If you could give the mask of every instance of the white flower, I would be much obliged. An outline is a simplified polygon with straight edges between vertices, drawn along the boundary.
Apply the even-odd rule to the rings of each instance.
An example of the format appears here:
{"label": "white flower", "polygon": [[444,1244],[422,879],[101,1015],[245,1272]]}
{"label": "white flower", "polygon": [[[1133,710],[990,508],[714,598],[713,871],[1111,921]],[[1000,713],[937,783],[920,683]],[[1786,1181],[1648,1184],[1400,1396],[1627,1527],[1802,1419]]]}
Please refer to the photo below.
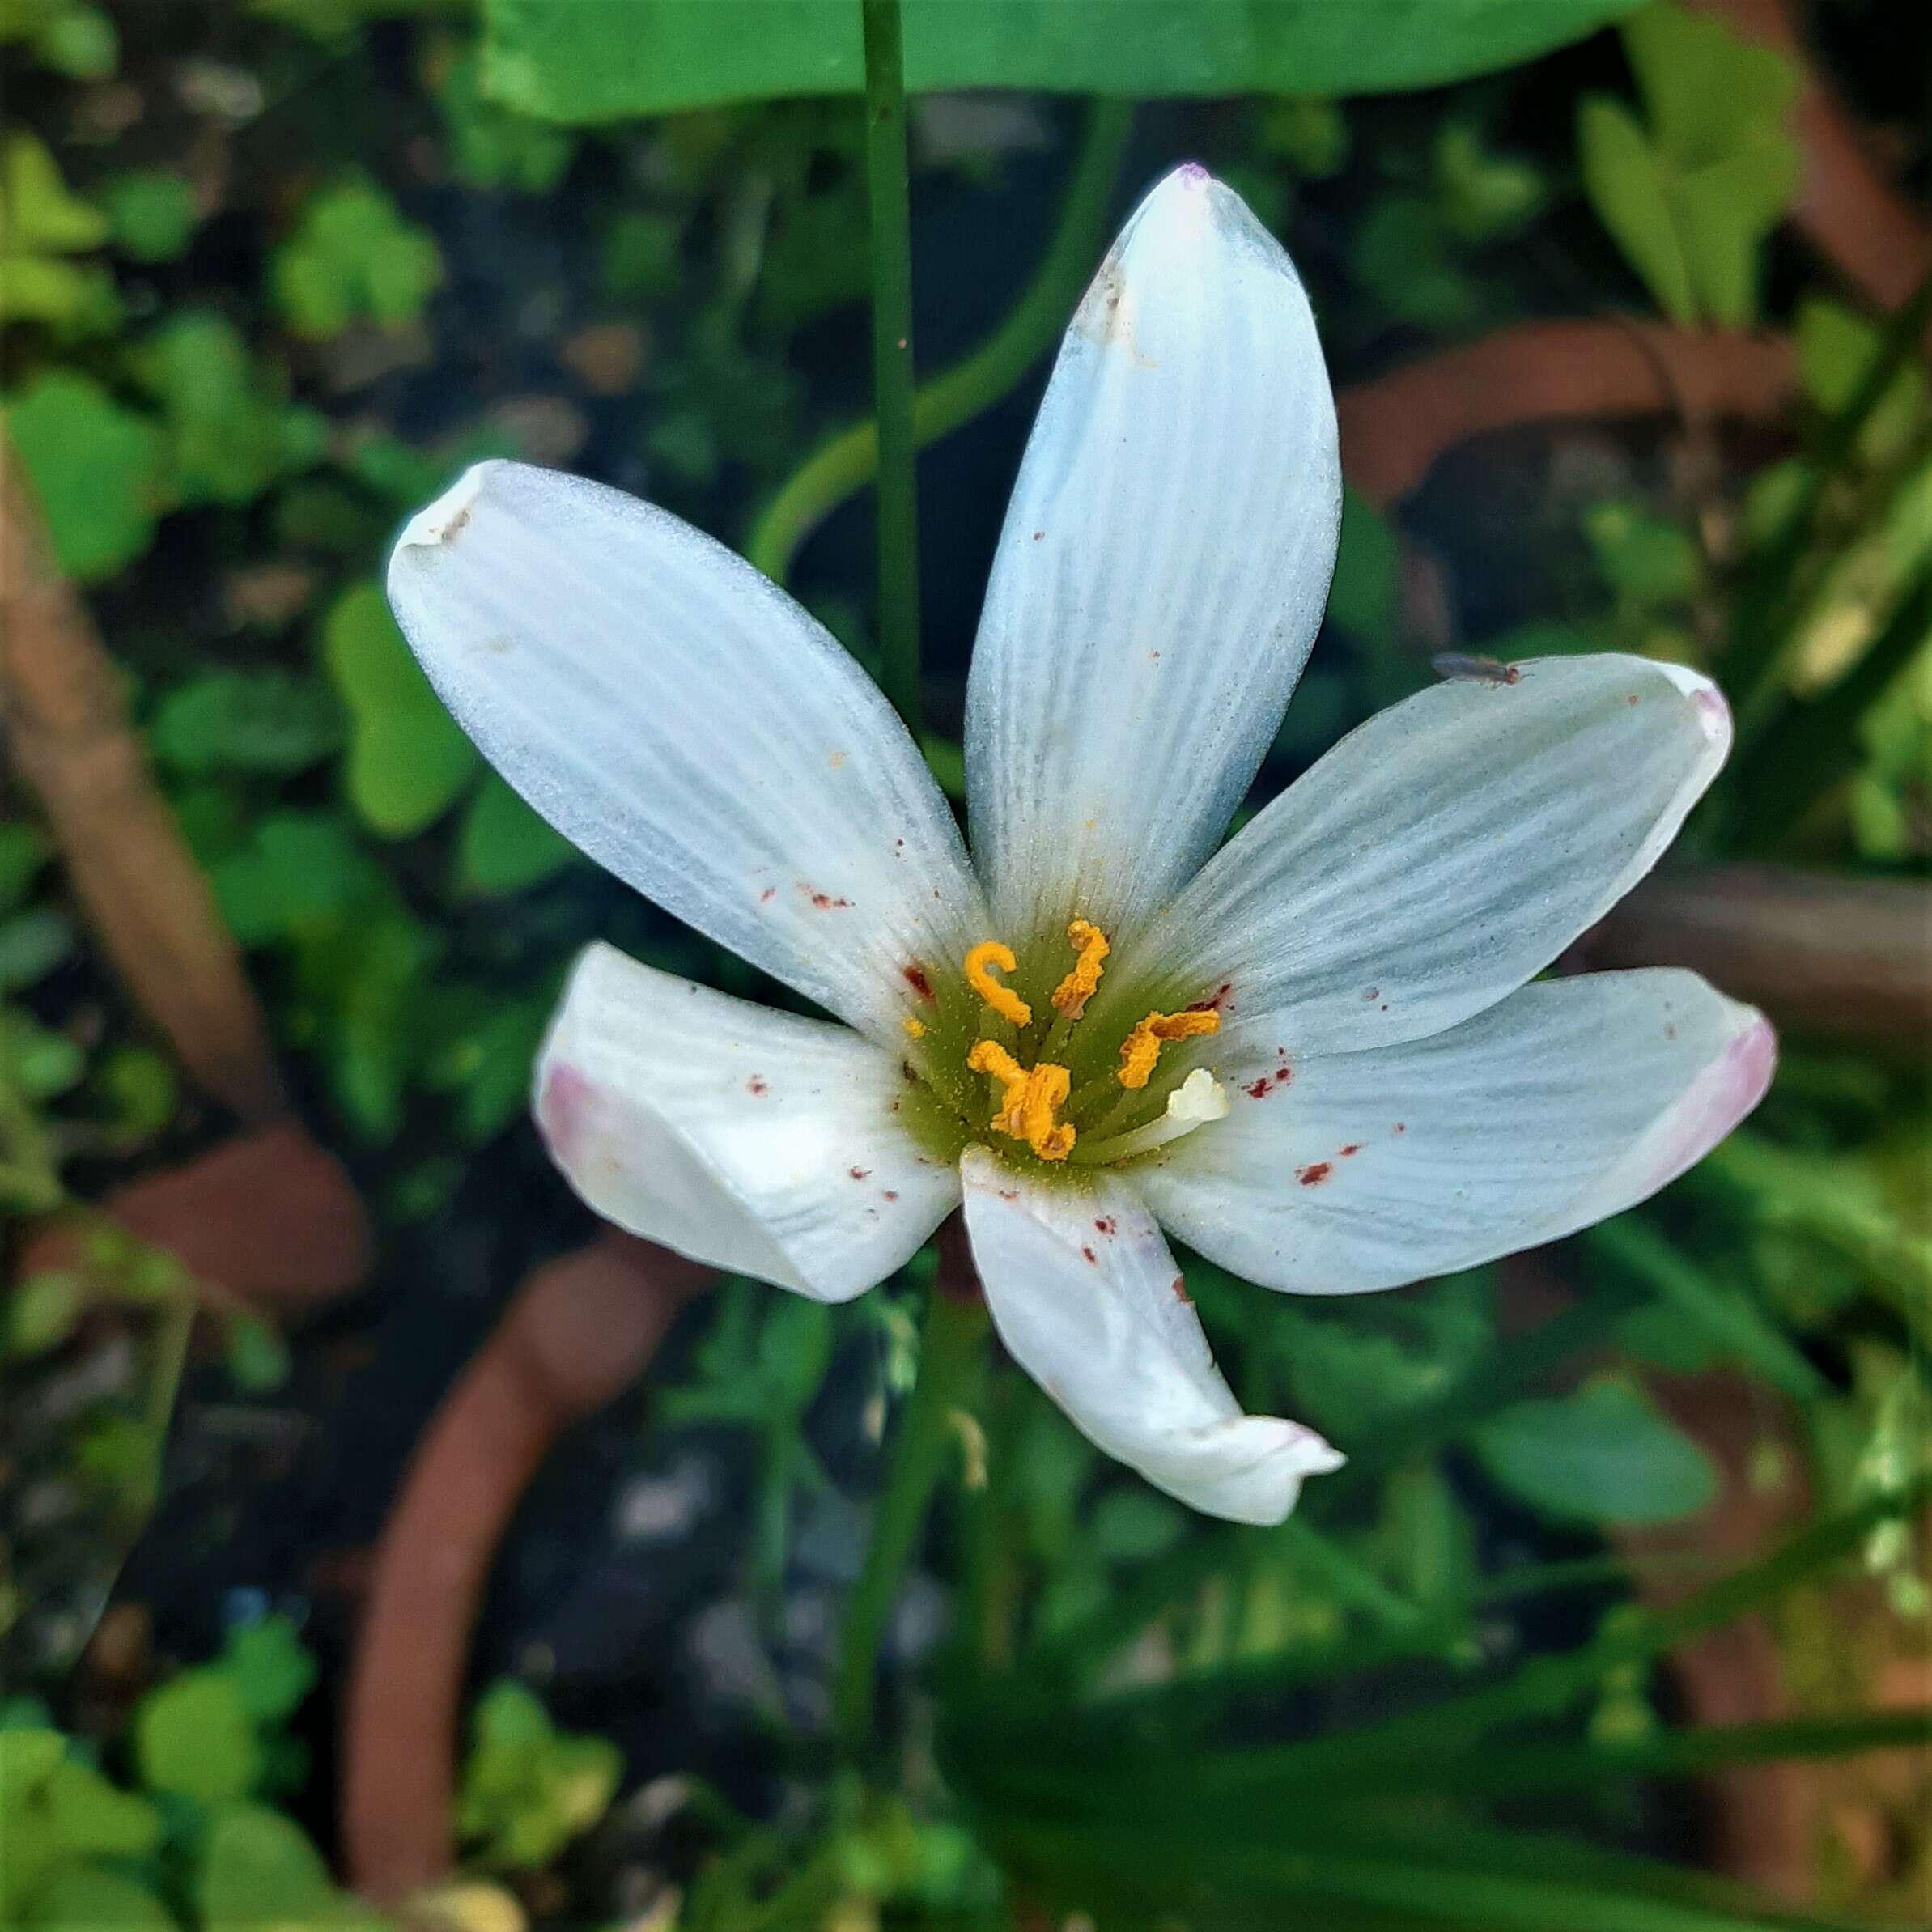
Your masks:
{"label": "white flower", "polygon": [[635,1234],[828,1302],[855,1297],[905,1262],[960,1200],[991,1313],[1008,1349],[1095,1443],[1186,1503],[1242,1522],[1278,1522],[1338,1452],[1294,1422],[1244,1415],[1218,1372],[1161,1225],[1234,1272],[1278,1290],[1335,1294],[1384,1289],[1551,1240],[1640,1201],[1703,1156],[1761,1097],[1774,1055],[1767,1023],[1685,972],[1655,970],[1527,983],[1651,867],[1726,755],[1729,715],[1713,686],[1686,669],[1617,655],[1526,661],[1510,682],[1445,682],[1369,720],[1216,851],[1272,738],[1317,631],[1335,554],[1340,488],[1334,406],[1306,296],[1287,257],[1231,191],[1191,166],[1164,180],[1133,215],[1077,312],[1059,357],[1000,540],[968,686],[966,742],[973,859],[907,731],[856,665],[800,606],[739,558],[660,510],[593,483],[503,461],[477,466],[403,532],[389,570],[396,614],[439,693],[489,758],[552,824],[638,891],[836,1015],[840,1024],[758,1008],[592,946],[576,968],[538,1067],[535,1111],[554,1159],[588,1204]]}

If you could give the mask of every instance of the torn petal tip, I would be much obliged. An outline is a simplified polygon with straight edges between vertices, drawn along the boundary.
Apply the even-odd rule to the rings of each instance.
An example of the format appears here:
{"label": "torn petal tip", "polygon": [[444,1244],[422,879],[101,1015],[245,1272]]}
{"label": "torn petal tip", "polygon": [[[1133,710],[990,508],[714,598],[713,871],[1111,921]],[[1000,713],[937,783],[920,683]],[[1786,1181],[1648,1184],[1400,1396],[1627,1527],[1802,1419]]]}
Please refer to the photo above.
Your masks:
{"label": "torn petal tip", "polygon": [[398,552],[412,548],[435,548],[450,542],[468,524],[490,465],[486,462],[471,465],[444,494],[415,515],[405,527],[395,546]]}

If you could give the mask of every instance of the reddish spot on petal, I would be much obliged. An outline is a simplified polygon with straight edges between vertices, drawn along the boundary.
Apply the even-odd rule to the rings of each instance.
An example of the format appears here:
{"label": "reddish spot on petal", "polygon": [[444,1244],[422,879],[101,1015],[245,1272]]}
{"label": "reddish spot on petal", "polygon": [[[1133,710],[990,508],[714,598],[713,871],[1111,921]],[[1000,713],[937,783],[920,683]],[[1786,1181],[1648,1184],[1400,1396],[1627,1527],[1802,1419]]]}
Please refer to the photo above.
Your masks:
{"label": "reddish spot on petal", "polygon": [[936,995],[928,974],[922,963],[915,961],[902,967],[902,976],[923,1001],[936,1004]]}
{"label": "reddish spot on petal", "polygon": [[851,906],[850,899],[842,897],[835,897],[812,887],[807,882],[797,881],[798,890],[807,897],[812,905],[820,910],[847,909]]}
{"label": "reddish spot on petal", "polygon": [[1045,531],[1043,529],[1034,531],[1032,540],[1037,542],[1043,539],[1046,534]]}
{"label": "reddish spot on petal", "polygon": [[776,896],[777,887],[774,886],[768,886],[759,895],[760,903],[766,903]]}
{"label": "reddish spot on petal", "polygon": [[856,1181],[862,1181],[868,1177],[870,1170],[854,1166],[848,1169],[849,1176]]}
{"label": "reddish spot on petal", "polygon": [[1116,1230],[1116,1222],[1114,1217],[1106,1217],[1096,1219],[1093,1224],[1097,1231],[1104,1235],[1111,1236]]}
{"label": "reddish spot on petal", "polygon": [[895,1202],[900,1198],[897,1191],[890,1190],[885,1190],[883,1193],[883,1198],[888,1202]]}
{"label": "reddish spot on petal", "polygon": [[1081,1251],[1085,1259],[1090,1264],[1098,1265],[1098,1257],[1093,1247],[1083,1246]]}
{"label": "reddish spot on petal", "polygon": [[1171,1291],[1177,1301],[1184,1306],[1191,1305],[1192,1299],[1187,1289],[1183,1276],[1177,1274],[1171,1284]]}
{"label": "reddish spot on petal", "polygon": [[1352,1143],[1343,1145],[1338,1151],[1338,1157],[1342,1158],[1352,1157],[1360,1151],[1361,1144]]}
{"label": "reddish spot on petal", "polygon": [[1251,1098],[1259,1100],[1265,1098],[1270,1089],[1270,1081],[1268,1076],[1263,1076],[1245,1086],[1244,1091]]}
{"label": "reddish spot on petal", "polygon": [[1379,987],[1369,987],[1362,995],[1365,1002],[1374,1002],[1379,998]]}
{"label": "reddish spot on petal", "polygon": [[1393,1125],[1393,1132],[1399,1135],[1405,1133],[1407,1130],[1405,1123],[1399,1121]]}
{"label": "reddish spot on petal", "polygon": [[746,1085],[747,1091],[755,1097],[762,1097],[769,1092],[768,1083],[761,1076],[754,1074],[748,1079]]}
{"label": "reddish spot on petal", "polygon": [[1321,1184],[1328,1178],[1331,1171],[1331,1164],[1326,1161],[1311,1163],[1296,1170],[1297,1181],[1306,1187]]}

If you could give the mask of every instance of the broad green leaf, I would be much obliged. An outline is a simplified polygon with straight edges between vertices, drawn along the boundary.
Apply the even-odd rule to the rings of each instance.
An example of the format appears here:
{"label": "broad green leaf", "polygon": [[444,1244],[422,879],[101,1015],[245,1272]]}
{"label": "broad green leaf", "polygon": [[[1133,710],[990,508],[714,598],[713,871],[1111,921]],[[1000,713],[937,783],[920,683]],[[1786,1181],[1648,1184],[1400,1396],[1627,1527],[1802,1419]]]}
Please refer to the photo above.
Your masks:
{"label": "broad green leaf", "polygon": [[24,318],[66,327],[110,320],[116,309],[111,277],[100,265],[69,259],[97,249],[107,238],[109,223],[100,210],[69,192],[47,147],[30,134],[18,133],[0,146],[0,321]]}
{"label": "broad green leaf", "polygon": [[1799,85],[1794,68],[1779,52],[1743,40],[1724,23],[1665,0],[1626,21],[1622,37],[1645,108],[1645,126],[1619,103],[1601,96],[1586,98],[1578,113],[1579,146],[1585,185],[1597,211],[1665,312],[1675,321],[1745,329],[1757,318],[1761,248],[1797,192],[1801,161],[1789,123]]}
{"label": "broad green leaf", "polygon": [[314,764],[338,749],[343,733],[343,715],[333,694],[313,681],[277,667],[253,671],[206,672],[173,690],[162,701],[149,732],[155,754],[174,768],[195,775],[227,770],[287,776]]}
{"label": "broad green leaf", "polygon": [[143,1782],[153,1790],[177,1794],[211,1805],[244,1797],[255,1786],[261,1772],[261,1754],[252,1718],[237,1684],[226,1671],[206,1665],[186,1671],[144,1697],[134,1718],[136,1753]]}
{"label": "broad green leaf", "polygon": [[78,1276],[62,1270],[30,1274],[0,1293],[0,1357],[24,1361],[60,1345],[71,1335],[87,1303],[84,1286]]}
{"label": "broad green leaf", "polygon": [[10,911],[18,906],[51,854],[46,836],[36,827],[18,818],[0,823],[0,912]]}
{"label": "broad green leaf", "polygon": [[1497,1484],[1539,1511],[1561,1521],[1629,1526],[1662,1522],[1693,1514],[1711,1503],[1718,1492],[1718,1474],[1706,1454],[1658,1412],[1635,1386],[1621,1380],[1601,1378],[1565,1397],[1519,1402],[1479,1425],[1471,1439],[1476,1454]]}
{"label": "broad green leaf", "polygon": [[319,1672],[315,1659],[300,1641],[293,1624],[284,1616],[270,1615],[232,1631],[228,1637],[221,1667],[231,1677],[251,1717],[261,1723],[280,1722],[290,1718],[315,1686]]}
{"label": "broad green leaf", "polygon": [[[1800,380],[1808,399],[1826,416],[1835,416],[1849,407],[1880,351],[1883,337],[1879,325],[1828,298],[1812,296],[1800,303],[1796,330]],[[1860,449],[1869,460],[1883,461],[1902,454],[1915,436],[1926,401],[1926,384],[1923,371],[1909,360],[1904,363],[1868,417],[1860,437]],[[1776,526],[1769,516],[1754,527],[1769,529]]]}
{"label": "broad green leaf", "polygon": [[429,231],[406,221],[388,195],[372,183],[352,180],[325,188],[310,197],[295,231],[275,250],[271,272],[273,294],[291,330],[299,335],[326,338],[363,320],[389,326],[417,320],[444,275],[440,253]]}
{"label": "broad green leaf", "polygon": [[1603,222],[1667,316],[1687,325],[1697,320],[1696,303],[1683,240],[1671,215],[1667,171],[1646,134],[1627,107],[1606,96],[1586,97],[1577,114],[1580,161],[1586,190]]}
{"label": "broad green leaf", "polygon": [[277,479],[314,465],[327,447],[327,427],[316,412],[285,403],[278,381],[258,372],[238,330],[224,316],[191,310],[172,318],[140,346],[133,360],[143,383],[160,402],[170,441],[175,487],[183,502],[247,503]]}
{"label": "broad green leaf", "polygon": [[[1432,86],[1529,60],[1631,12],[1634,0],[905,0],[907,82],[915,91],[991,87],[1144,96],[1273,93],[1334,96]],[[859,11],[839,0],[737,0],[726,31],[711,0],[486,0],[486,88],[505,105],[562,121],[586,122],[762,98],[858,91],[864,79]]]}
{"label": "broad green leaf", "polygon": [[569,167],[577,147],[577,138],[564,130],[507,109],[487,97],[482,89],[480,58],[475,50],[466,49],[449,60],[435,86],[448,130],[452,162],[459,177],[473,186],[542,194],[554,189]]}
{"label": "broad green leaf", "polygon": [[57,560],[68,575],[83,583],[111,577],[147,549],[163,499],[163,437],[151,420],[125,408],[91,379],[62,368],[45,372],[6,407],[6,431],[33,483],[47,523]]}
{"label": "broad green leaf", "polygon": [[290,812],[271,814],[255,827],[247,849],[225,858],[212,869],[217,902],[236,938],[251,947],[294,935],[329,929],[340,923],[353,907],[380,890],[384,877],[374,858],[359,846],[344,822],[325,812]]}
{"label": "broad green leaf", "polygon": [[131,170],[109,180],[100,192],[115,248],[139,261],[151,263],[174,260],[185,253],[199,220],[192,188],[183,177],[162,168]]}
{"label": "broad green leaf", "polygon": [[157,1896],[137,1881],[120,1873],[83,1862],[62,1866],[36,1887],[20,1921],[20,1932],[173,1932],[176,1921]]}
{"label": "broad green leaf", "polygon": [[180,485],[185,496],[236,503],[249,500],[272,482],[312,466],[321,459],[327,444],[327,424],[316,411],[286,402],[281,371],[265,372],[253,361],[238,331],[224,317],[192,312],[173,319],[145,346],[145,363],[174,437]]}
{"label": "broad green leaf", "polygon": [[400,837],[422,831],[447,809],[471,777],[478,762],[478,753],[437,698],[396,626],[380,587],[372,582],[353,586],[339,597],[324,622],[324,651],[330,673],[350,713],[350,734],[346,779],[350,799],[365,822],[383,836]]}
{"label": "broad green leaf", "polygon": [[459,842],[458,883],[466,894],[486,896],[514,893],[544,881],[571,864],[576,857],[575,849],[541,818],[501,779],[492,774],[486,776],[465,814]]}
{"label": "broad green leaf", "polygon": [[161,1818],[155,1807],[138,1795],[122,1791],[91,1765],[69,1754],[51,1773],[39,1794],[47,1822],[65,1852],[72,1855],[139,1858],[155,1851],[162,1839]]}
{"label": "broad green leaf", "polygon": [[211,1823],[193,1891],[206,1932],[264,1932],[270,1927],[287,1928],[288,1932],[316,1926],[332,1917],[338,1900],[326,1867],[312,1844],[294,1822],[264,1806],[237,1803],[223,1807]]}
{"label": "broad green leaf", "polygon": [[69,1090],[79,1081],[85,1067],[84,1055],[78,1044],[66,1034],[44,1027],[24,1013],[9,1008],[0,1008],[0,1081],[34,1100],[47,1100]]}
{"label": "broad green leaf", "polygon": [[67,915],[50,907],[30,910],[0,921],[0,995],[18,991],[32,986],[67,960],[76,949],[76,935]]}

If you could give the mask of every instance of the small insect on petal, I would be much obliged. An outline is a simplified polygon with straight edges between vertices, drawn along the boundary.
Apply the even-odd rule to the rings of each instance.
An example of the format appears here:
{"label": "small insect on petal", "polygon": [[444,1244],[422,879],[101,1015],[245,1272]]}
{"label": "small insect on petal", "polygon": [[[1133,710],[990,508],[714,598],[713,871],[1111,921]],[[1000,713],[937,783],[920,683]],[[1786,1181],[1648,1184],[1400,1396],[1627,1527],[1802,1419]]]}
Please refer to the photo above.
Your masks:
{"label": "small insect on petal", "polygon": [[1432,667],[1438,677],[1445,681],[1467,680],[1501,685],[1514,685],[1519,682],[1522,673],[1518,665],[1505,663],[1488,656],[1443,652],[1432,657]]}

